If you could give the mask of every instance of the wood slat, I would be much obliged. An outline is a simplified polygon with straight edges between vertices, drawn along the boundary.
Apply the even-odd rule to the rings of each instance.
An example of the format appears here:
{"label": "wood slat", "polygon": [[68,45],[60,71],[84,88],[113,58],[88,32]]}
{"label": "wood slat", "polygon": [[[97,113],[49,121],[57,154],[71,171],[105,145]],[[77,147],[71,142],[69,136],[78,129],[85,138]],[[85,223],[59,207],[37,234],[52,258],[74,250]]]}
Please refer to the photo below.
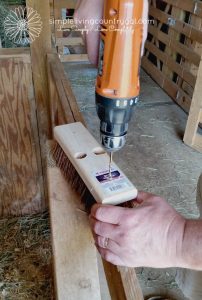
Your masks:
{"label": "wood slat", "polygon": [[121,274],[121,276],[124,288],[126,295],[126,299],[129,300],[143,300],[143,296],[142,293],[137,277],[136,273],[134,268],[118,267],[119,271]]}
{"label": "wood slat", "polygon": [[192,98],[193,97],[194,89],[194,88],[189,85],[185,80],[182,84],[182,88],[186,94],[187,94]]}
{"label": "wood slat", "polygon": [[51,62],[50,65],[53,78],[54,81],[56,85],[56,88],[58,96],[59,102],[61,105],[62,113],[64,116],[64,124],[67,123],[72,123],[75,121],[73,115],[72,117],[71,108],[69,102],[67,99],[63,86],[61,79],[59,75],[58,69],[54,62]]}
{"label": "wood slat", "polygon": [[202,125],[202,107],[200,110],[199,119],[199,123],[201,123]]}
{"label": "wood slat", "polygon": [[0,48],[0,58],[10,58],[8,57],[14,58],[12,57],[18,58],[22,58],[24,62],[30,63],[31,61],[30,53],[30,49],[28,48]]}
{"label": "wood slat", "polygon": [[61,62],[74,62],[89,61],[88,56],[87,54],[70,54],[68,55],[59,55]]}
{"label": "wood slat", "polygon": [[151,5],[149,12],[150,16],[158,20],[162,23],[167,24],[169,24],[169,18],[171,18],[174,22],[172,26],[170,27],[173,29],[178,33],[186,35],[187,37],[200,43],[202,43],[202,34],[201,30],[198,29],[193,26],[186,23],[177,19],[171,15],[166,13],[159,9],[152,6]]}
{"label": "wood slat", "polygon": [[[56,54],[48,54],[48,64],[50,67],[51,78],[55,85],[55,89],[57,92],[58,101],[61,105],[62,113],[64,116],[65,123],[64,121],[63,125],[64,124],[75,122],[80,122],[84,123],[84,120],[79,110],[74,93],[73,92],[70,84],[65,74],[64,68],[59,59],[58,55]],[[55,104],[54,99],[51,99],[51,103]],[[54,89],[53,86],[52,89]],[[61,122],[60,125],[62,125]]]}
{"label": "wood slat", "polygon": [[69,23],[65,20],[57,20],[55,24],[55,29],[59,31],[61,30],[66,31],[64,30],[69,31],[76,29],[76,25],[74,23],[72,19],[70,23]]}
{"label": "wood slat", "polygon": [[202,153],[202,135],[201,135],[197,133],[195,136],[194,140],[194,144],[192,145],[192,149],[193,148],[198,151]]}
{"label": "wood slat", "polygon": [[[104,260],[102,260],[103,265],[107,281],[108,287],[109,287],[110,295],[112,300],[127,300],[122,279],[121,274],[118,270],[117,267]],[[136,300],[143,300],[141,297]]]}
{"label": "wood slat", "polygon": [[199,55],[189,48],[183,44],[179,43],[176,43],[176,41],[171,40],[169,36],[163,32],[158,30],[157,28],[153,26],[149,26],[149,33],[155,37],[157,39],[165,44],[165,45],[169,46],[172,50],[177,52],[182,55],[185,59],[187,59],[193,63],[197,66],[199,65],[200,61],[200,55]]}
{"label": "wood slat", "polygon": [[150,76],[158,83],[160,87],[166,91],[171,98],[187,112],[188,112],[191,104],[191,98],[182,90],[178,87],[178,85],[173,82],[163,74],[162,73],[157,67],[144,57],[143,57],[142,61],[142,65],[143,67]]}
{"label": "wood slat", "polygon": [[70,37],[66,38],[58,38],[56,41],[56,46],[69,46],[84,45],[84,43],[82,37]]}
{"label": "wood slat", "polygon": [[196,79],[194,75],[185,68],[184,68],[178,63],[170,56],[164,52],[162,51],[153,44],[151,42],[147,41],[145,45],[146,50],[147,49],[162,61],[164,65],[168,66],[168,68],[172,71],[176,73],[183,79],[186,81],[193,87],[195,86]]}
{"label": "wood slat", "polygon": [[53,248],[56,292],[57,298],[59,300],[65,300],[63,299],[73,300],[77,299],[82,300],[92,299],[93,300],[101,300],[98,271],[96,249],[94,246],[93,238],[90,229],[87,215],[83,211],[79,209],[80,204],[80,200],[78,196],[64,178],[60,170],[55,167],[48,167],[48,176],[49,198]]}
{"label": "wood slat", "polygon": [[202,3],[198,1],[188,0],[164,0],[162,1],[168,4],[172,5],[176,7],[191,13],[200,17],[202,17]]}
{"label": "wood slat", "polygon": [[[172,20],[174,19],[183,20],[184,18],[184,11],[180,10],[180,9],[173,6],[171,8],[171,6],[167,4],[166,11],[164,12],[172,14]],[[173,26],[169,26],[168,29],[167,34],[169,35],[170,39],[174,40],[177,44],[180,40],[180,37],[181,35],[173,29]],[[169,46],[166,46],[165,49],[165,53],[167,53],[175,62],[176,60],[178,55],[177,52],[172,51]],[[173,78],[173,74],[174,74],[163,62],[162,71],[163,73],[172,80]],[[159,25],[162,29],[162,23],[159,23]]]}
{"label": "wood slat", "polygon": [[66,8],[73,9],[76,7],[77,1],[78,0],[57,0],[55,1],[54,2],[54,8],[57,9],[59,8],[60,9]]}
{"label": "wood slat", "polygon": [[57,90],[55,86],[55,82],[52,73],[51,66],[51,62],[49,56],[47,59],[48,83],[49,81],[49,101],[50,105],[49,112],[50,110],[51,128],[51,139],[53,139],[53,133],[54,127],[58,125],[59,124],[58,115],[58,106],[59,98]]}
{"label": "wood slat", "polygon": [[201,61],[198,73],[197,80],[194,92],[193,98],[189,115],[185,132],[184,138],[184,142],[188,145],[198,150],[198,151],[202,151],[202,146],[201,148],[202,142],[202,136],[197,133],[198,127],[201,120],[202,102],[202,96],[201,98],[202,92],[202,83],[201,85],[202,79],[202,59]]}

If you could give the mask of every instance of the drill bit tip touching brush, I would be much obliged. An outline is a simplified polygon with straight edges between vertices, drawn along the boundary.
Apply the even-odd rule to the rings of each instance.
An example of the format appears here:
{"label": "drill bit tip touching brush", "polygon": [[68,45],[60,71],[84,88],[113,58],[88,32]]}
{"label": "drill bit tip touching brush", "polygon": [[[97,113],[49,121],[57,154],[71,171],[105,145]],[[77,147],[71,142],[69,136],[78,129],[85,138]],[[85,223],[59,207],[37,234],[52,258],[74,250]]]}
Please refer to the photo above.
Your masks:
{"label": "drill bit tip touching brush", "polygon": [[61,170],[72,186],[72,188],[78,192],[87,206],[92,204],[95,198],[97,203],[116,205],[135,199],[137,195],[137,190],[126,176],[118,167],[115,163],[112,163],[111,177],[108,169],[109,161],[109,156],[84,126],[80,122],[55,127],[54,132],[54,137],[57,143],[56,147],[53,154],[56,161],[57,165]]}

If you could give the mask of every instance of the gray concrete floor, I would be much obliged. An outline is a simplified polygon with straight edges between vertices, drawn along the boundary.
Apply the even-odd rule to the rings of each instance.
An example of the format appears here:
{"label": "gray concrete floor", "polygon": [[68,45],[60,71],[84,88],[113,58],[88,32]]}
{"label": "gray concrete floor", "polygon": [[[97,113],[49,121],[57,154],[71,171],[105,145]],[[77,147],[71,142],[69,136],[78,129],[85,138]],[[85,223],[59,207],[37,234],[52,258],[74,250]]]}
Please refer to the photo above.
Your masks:
{"label": "gray concrete floor", "polygon": [[[187,116],[144,71],[141,71],[141,92],[140,101],[130,124],[130,128],[126,147],[114,156],[115,161],[129,177],[139,190],[148,191],[163,196],[175,209],[188,218],[194,218],[198,217],[198,213],[195,200],[197,180],[202,170],[202,154],[199,153],[183,144],[182,140],[187,120]],[[98,141],[99,139],[99,121],[96,114],[94,92],[95,85],[96,69],[87,63],[65,63],[64,65],[67,75],[70,80],[79,105],[89,129]],[[175,282],[176,269],[157,269],[141,268],[137,270],[139,279],[145,296],[156,294],[164,295],[176,300],[184,300],[183,294],[178,288]]]}

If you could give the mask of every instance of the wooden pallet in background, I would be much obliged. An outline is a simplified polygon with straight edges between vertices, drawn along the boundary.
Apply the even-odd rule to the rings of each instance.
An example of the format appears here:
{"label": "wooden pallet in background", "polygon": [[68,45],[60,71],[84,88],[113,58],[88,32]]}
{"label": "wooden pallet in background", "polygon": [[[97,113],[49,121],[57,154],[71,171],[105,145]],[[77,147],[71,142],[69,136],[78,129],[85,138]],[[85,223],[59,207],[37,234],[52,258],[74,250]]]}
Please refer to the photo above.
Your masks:
{"label": "wooden pallet in background", "polygon": [[201,29],[202,11],[202,2],[189,0],[183,1],[163,0],[150,0],[150,20],[154,20],[149,26],[149,30],[148,39],[145,46],[145,55],[143,58],[142,63],[143,67],[151,76],[185,111],[189,111],[196,82],[196,76],[200,61],[202,52],[202,33]]}
{"label": "wooden pallet in background", "polygon": [[151,23],[149,25],[148,34],[148,38],[145,45],[145,54],[142,60],[143,67],[150,76],[159,84],[161,88],[165,90],[171,98],[187,112],[190,112],[184,138],[185,143],[202,152],[202,138],[198,130],[198,126],[202,121],[201,111],[202,103],[200,99],[202,93],[201,86],[201,82],[202,78],[199,66],[202,56],[202,1],[198,1],[186,0],[182,1],[166,0],[150,0],[150,7],[149,14]]}
{"label": "wooden pallet in background", "polygon": [[[84,44],[81,32],[79,32],[74,23],[72,15],[76,6],[76,0],[51,0],[50,4],[52,13],[52,20],[54,20],[54,25],[52,25],[52,39],[55,46],[58,52],[60,58],[62,62],[75,61],[88,61],[88,58]],[[69,11],[69,16],[68,14]]]}

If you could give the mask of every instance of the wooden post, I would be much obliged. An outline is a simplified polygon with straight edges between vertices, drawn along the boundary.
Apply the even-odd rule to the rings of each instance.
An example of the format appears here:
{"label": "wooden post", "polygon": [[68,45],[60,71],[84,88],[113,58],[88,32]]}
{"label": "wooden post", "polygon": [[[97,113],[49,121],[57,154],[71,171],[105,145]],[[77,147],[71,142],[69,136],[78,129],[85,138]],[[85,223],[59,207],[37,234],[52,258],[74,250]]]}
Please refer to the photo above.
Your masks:
{"label": "wooden post", "polygon": [[201,61],[199,67],[196,84],[193,97],[189,115],[188,119],[185,133],[184,138],[184,142],[188,145],[201,152],[202,152],[202,135],[198,134],[197,132],[199,124],[200,123],[202,123],[202,58],[201,56]]}
{"label": "wooden post", "polygon": [[[51,40],[50,17],[50,7],[49,0],[42,0],[44,1],[36,0],[26,0],[26,6],[32,8],[40,15],[42,23],[42,30],[39,36],[32,42],[30,46],[31,50],[31,56],[33,77],[35,97],[36,100],[37,114],[40,142],[40,149],[42,158],[42,162],[43,178],[45,178],[45,173],[46,141],[51,133],[51,125],[49,109],[49,101],[48,80],[46,64],[47,53],[51,51]],[[43,204],[44,210],[46,207],[47,191],[44,183],[45,193],[43,197]]]}
{"label": "wooden post", "polygon": [[51,51],[51,41],[50,18],[50,9],[49,0],[39,1],[41,0],[27,0],[26,2],[27,6],[32,8],[37,11],[41,18],[42,24],[42,30],[39,37],[34,40],[30,45],[31,51],[32,66],[35,91],[35,98],[36,96],[38,114],[39,122],[40,136],[48,136],[50,132],[49,107],[48,79],[47,75],[46,62],[47,53]]}
{"label": "wooden post", "polygon": [[51,164],[48,168],[48,176],[49,198],[52,233],[52,237],[54,264],[54,270],[56,298],[59,300],[77,300],[75,299],[84,300],[101,300],[98,270],[96,251],[88,223],[88,218],[84,211],[79,209],[80,204],[80,200],[69,184],[67,183],[59,169]]}

